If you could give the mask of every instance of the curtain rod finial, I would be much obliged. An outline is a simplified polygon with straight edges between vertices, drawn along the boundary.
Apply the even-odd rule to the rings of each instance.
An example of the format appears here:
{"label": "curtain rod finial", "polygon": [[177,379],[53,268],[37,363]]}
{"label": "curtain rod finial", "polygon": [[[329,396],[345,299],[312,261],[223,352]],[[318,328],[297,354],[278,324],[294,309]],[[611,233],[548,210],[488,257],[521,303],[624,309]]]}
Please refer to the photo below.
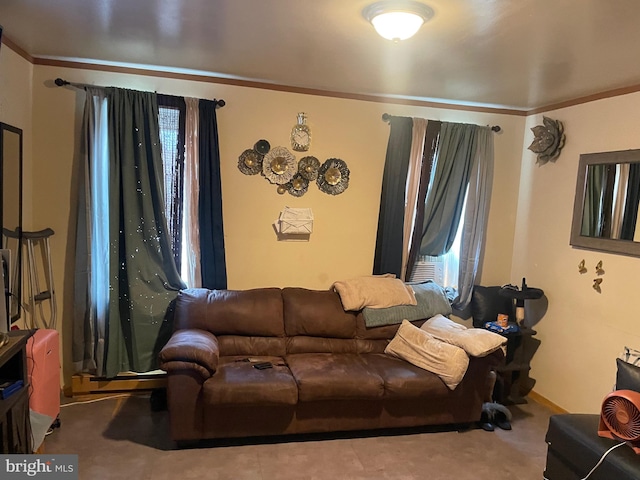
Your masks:
{"label": "curtain rod finial", "polygon": [[389,122],[391,119],[391,115],[387,113],[383,113],[382,116],[382,120],[386,122]]}
{"label": "curtain rod finial", "polygon": [[71,82],[66,81],[61,78],[56,78],[54,81],[55,84],[60,87],[66,85],[67,85]]}
{"label": "curtain rod finial", "polygon": [[496,125],[494,126],[492,126],[491,129],[492,131],[497,133],[501,131],[502,130],[500,126]]}
{"label": "curtain rod finial", "polygon": [[217,99],[217,106],[222,107],[223,107],[227,104],[226,103],[223,99],[219,99],[218,101]]}

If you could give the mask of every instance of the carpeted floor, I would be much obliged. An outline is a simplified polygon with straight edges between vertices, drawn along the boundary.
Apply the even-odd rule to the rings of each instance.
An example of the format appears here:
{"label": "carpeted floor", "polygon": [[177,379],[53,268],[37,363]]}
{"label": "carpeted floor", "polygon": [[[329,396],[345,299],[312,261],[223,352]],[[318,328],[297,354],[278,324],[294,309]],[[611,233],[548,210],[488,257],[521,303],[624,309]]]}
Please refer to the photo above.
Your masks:
{"label": "carpeted floor", "polygon": [[79,454],[80,480],[124,479],[149,480],[179,479],[236,480],[338,480],[390,479],[401,480],[426,479],[485,480],[542,480],[546,452],[545,435],[551,411],[531,401],[527,405],[509,406],[514,418],[512,431],[498,430],[491,432],[475,429],[460,432],[438,429],[417,430],[388,433],[310,436],[225,442],[210,442],[198,448],[177,451],[168,436],[168,415],[166,411],[152,412],[148,396],[135,396],[127,398],[114,398],[92,403],[66,405],[61,412],[61,427],[45,439],[44,449],[46,454]]}

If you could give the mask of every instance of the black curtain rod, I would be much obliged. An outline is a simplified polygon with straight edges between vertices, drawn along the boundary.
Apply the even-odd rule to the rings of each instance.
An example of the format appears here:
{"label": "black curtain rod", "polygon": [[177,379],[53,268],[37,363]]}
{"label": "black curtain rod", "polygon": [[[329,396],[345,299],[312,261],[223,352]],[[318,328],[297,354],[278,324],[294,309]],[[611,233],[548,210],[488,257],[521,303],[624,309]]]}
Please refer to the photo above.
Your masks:
{"label": "black curtain rod", "polygon": [[[84,89],[87,87],[91,87],[104,88],[99,86],[89,84],[72,82],[67,81],[61,78],[56,78],[54,81],[55,84],[60,87],[65,86],[70,86],[75,88]],[[227,103],[222,99],[218,99],[220,100],[215,100],[216,104],[216,107],[224,107]]]}
{"label": "black curtain rod", "polygon": [[[390,118],[394,118],[395,117],[387,113],[383,113],[382,118],[383,121],[388,122],[392,119]],[[498,125],[496,125],[491,127],[491,130],[496,133],[501,131],[501,127]]]}

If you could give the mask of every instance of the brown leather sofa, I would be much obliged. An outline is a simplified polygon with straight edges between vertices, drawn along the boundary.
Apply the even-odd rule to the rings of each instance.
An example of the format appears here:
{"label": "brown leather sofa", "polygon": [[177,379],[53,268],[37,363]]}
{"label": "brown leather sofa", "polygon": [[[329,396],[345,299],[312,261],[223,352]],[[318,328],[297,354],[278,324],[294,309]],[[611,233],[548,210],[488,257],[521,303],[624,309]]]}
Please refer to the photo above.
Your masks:
{"label": "brown leather sofa", "polygon": [[[171,437],[181,445],[201,439],[355,430],[449,424],[463,424],[480,420],[482,402],[489,396],[489,371],[504,360],[500,350],[482,358],[471,358],[464,380],[452,391],[434,374],[383,353],[399,325],[366,328],[361,312],[344,312],[338,293],[297,288],[263,288],[243,291],[188,289],[181,292],[176,300],[173,335],[160,353],[161,368],[168,372],[167,390]],[[253,365],[257,362],[271,362],[273,368],[258,370]]]}

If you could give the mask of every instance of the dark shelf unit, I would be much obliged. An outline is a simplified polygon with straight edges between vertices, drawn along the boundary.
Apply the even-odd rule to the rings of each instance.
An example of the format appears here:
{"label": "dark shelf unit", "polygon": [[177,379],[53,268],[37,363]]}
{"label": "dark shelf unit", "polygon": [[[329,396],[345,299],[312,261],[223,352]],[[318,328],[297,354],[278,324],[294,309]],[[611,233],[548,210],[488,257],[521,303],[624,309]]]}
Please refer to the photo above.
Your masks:
{"label": "dark shelf unit", "polygon": [[498,376],[497,383],[497,387],[494,391],[494,400],[503,404],[519,404],[526,403],[526,399],[522,395],[522,382],[531,368],[530,364],[530,360],[533,355],[532,337],[536,335],[537,332],[529,327],[521,326],[519,331],[502,335],[507,338],[505,364],[496,369]]}
{"label": "dark shelf unit", "polygon": [[29,388],[27,372],[26,343],[32,332],[24,331],[14,331],[9,333],[9,343],[0,348],[0,380],[23,380],[23,386],[5,399],[0,397],[0,454],[32,454],[31,430],[29,408]]}

